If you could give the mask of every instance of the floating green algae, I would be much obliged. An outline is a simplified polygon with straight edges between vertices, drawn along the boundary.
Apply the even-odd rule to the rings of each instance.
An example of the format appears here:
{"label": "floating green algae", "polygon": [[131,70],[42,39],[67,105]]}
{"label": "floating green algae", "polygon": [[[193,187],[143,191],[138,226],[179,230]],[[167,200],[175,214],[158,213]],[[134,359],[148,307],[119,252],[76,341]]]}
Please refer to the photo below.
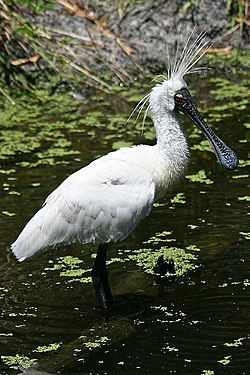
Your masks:
{"label": "floating green algae", "polygon": [[120,140],[122,141],[117,141],[113,143],[112,148],[115,150],[119,149],[123,147],[129,147],[133,145],[133,143],[128,141],[126,141]]}
{"label": "floating green algae", "polygon": [[[212,83],[216,85],[215,89],[211,90],[210,89],[210,94],[212,94],[216,100],[227,100],[229,104],[234,103],[240,105],[243,101],[245,104],[245,99],[249,97],[249,89],[248,87],[249,83],[248,79],[242,80],[240,86],[238,82],[239,81],[228,80],[230,79],[219,77],[215,77],[217,78],[210,78],[210,83]],[[235,99],[239,98],[241,99],[235,102],[231,99]],[[228,108],[229,107],[223,107],[224,110]]]}
{"label": "floating green algae", "polygon": [[11,217],[17,215],[13,212],[7,211],[2,211],[1,213],[6,216],[7,216]]}
{"label": "floating green algae", "polygon": [[168,236],[172,236],[173,231],[161,231],[163,232],[158,232],[153,236],[152,236],[147,240],[142,243],[145,244],[157,244],[161,242],[169,242],[176,241],[176,239]]}
{"label": "floating green algae", "polygon": [[250,166],[250,160],[247,160],[239,159],[239,167],[245,167]]}
{"label": "floating green algae", "polygon": [[243,201],[250,202],[250,196],[240,196],[239,195],[238,200]]}
{"label": "floating green algae", "polygon": [[227,342],[223,344],[224,346],[229,347],[238,347],[243,345],[243,341],[247,339],[247,337],[243,337],[236,339],[232,342]]}
{"label": "floating green algae", "polygon": [[250,232],[239,232],[239,234],[245,237],[245,239],[250,240]]}
{"label": "floating green algae", "polygon": [[28,369],[29,368],[37,362],[37,359],[30,359],[29,357],[16,354],[18,355],[12,356],[1,356],[2,361],[11,368],[17,370],[18,370],[21,365],[24,369]]}
{"label": "floating green algae", "polygon": [[176,203],[181,204],[185,204],[186,202],[185,198],[185,194],[183,193],[178,193],[173,197],[175,198],[171,198],[170,201],[170,202],[175,204]]}
{"label": "floating green algae", "polygon": [[194,174],[191,174],[185,176],[185,177],[192,182],[198,183],[213,184],[213,181],[209,178],[206,175],[206,174],[205,170],[201,170]]}
{"label": "floating green algae", "polygon": [[58,343],[52,343],[48,345],[40,346],[39,346],[35,349],[32,351],[35,352],[41,353],[55,351],[59,349],[62,344],[62,342]]}
{"label": "floating green algae", "polygon": [[192,224],[188,224],[188,227],[192,230],[193,230],[199,227],[198,225]]}
{"label": "floating green algae", "polygon": [[197,256],[188,252],[183,249],[175,247],[168,247],[164,246],[157,250],[155,249],[145,249],[135,250],[133,255],[129,255],[129,259],[134,260],[138,266],[142,267],[145,272],[152,275],[156,275],[155,268],[157,264],[159,257],[163,257],[164,261],[169,260],[173,260],[175,269],[174,275],[181,276],[187,272],[196,268],[200,266],[197,263]]}
{"label": "floating green algae", "polygon": [[224,288],[231,287],[233,285],[241,286],[243,290],[244,288],[245,290],[245,288],[250,286],[250,280],[248,279],[244,279],[241,281],[232,281],[219,285],[220,288]]}
{"label": "floating green algae", "polygon": [[82,345],[90,350],[92,350],[98,348],[107,344],[110,340],[107,336],[100,336],[102,337],[97,336],[92,338],[85,336],[80,336],[79,339],[82,340]]}
{"label": "floating green algae", "polygon": [[249,174],[246,174],[242,175],[235,175],[231,177],[234,179],[238,179],[249,178],[250,176]]}
{"label": "floating green algae", "polygon": [[217,362],[222,364],[223,365],[227,365],[231,362],[232,356],[228,355],[230,356],[226,356],[222,359],[217,361]]}
{"label": "floating green algae", "polygon": [[6,293],[10,292],[8,291],[10,290],[4,287],[0,287],[0,299],[4,299],[6,295]]}
{"label": "floating green algae", "polygon": [[43,270],[46,271],[59,271],[59,276],[61,277],[65,277],[67,283],[77,282],[88,283],[92,280],[90,276],[82,276],[84,275],[91,272],[91,269],[85,268],[80,267],[80,265],[84,265],[84,262],[77,257],[70,256],[66,256],[64,257],[60,257],[55,260],[50,260],[49,262],[49,266],[48,266]]}
{"label": "floating green algae", "polygon": [[195,150],[204,151],[213,152],[213,151],[208,141],[206,140],[201,140],[199,143],[195,144],[190,147],[192,149],[190,150]]}
{"label": "floating green algae", "polygon": [[[169,306],[168,306],[156,305],[158,306],[153,306],[151,307],[153,310],[160,311],[164,314],[164,317],[167,318],[167,322],[171,323],[176,322],[181,322],[186,316],[186,314],[185,313],[181,311],[177,311],[173,310],[174,309]],[[162,320],[160,320],[161,323],[164,322],[166,322],[165,318],[164,321]]]}

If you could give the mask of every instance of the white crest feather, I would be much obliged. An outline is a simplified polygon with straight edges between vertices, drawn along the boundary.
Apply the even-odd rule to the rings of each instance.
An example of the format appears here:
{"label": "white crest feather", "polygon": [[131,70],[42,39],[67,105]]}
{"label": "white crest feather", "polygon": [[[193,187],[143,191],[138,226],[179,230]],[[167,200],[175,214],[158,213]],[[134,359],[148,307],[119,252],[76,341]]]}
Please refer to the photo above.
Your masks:
{"label": "white crest feather", "polygon": [[207,52],[211,46],[211,42],[207,38],[207,32],[203,32],[198,35],[196,39],[192,43],[192,38],[194,30],[189,37],[186,42],[179,58],[178,57],[178,47],[177,49],[173,66],[168,66],[168,70],[170,73],[170,78],[182,78],[188,74],[197,72],[205,68],[193,68],[198,62]]}
{"label": "white crest feather", "polygon": [[[181,53],[179,52],[180,40],[178,40],[177,47],[175,52],[174,59],[171,59],[169,51],[167,51],[167,76],[162,74],[155,77],[151,82],[156,81],[159,83],[169,80],[182,79],[185,75],[199,72],[208,68],[202,67],[194,67],[199,61],[207,52],[210,48],[212,44],[207,37],[207,31],[201,33],[192,41],[195,27],[192,32],[188,38],[185,44]],[[150,93],[142,98],[138,103],[131,113],[128,119],[125,124],[126,125],[130,120],[137,111],[136,119],[135,119],[134,123],[136,123],[142,112],[148,102],[150,98]],[[142,131],[143,131],[146,119],[150,107],[151,106],[147,105],[143,116],[142,125]]]}

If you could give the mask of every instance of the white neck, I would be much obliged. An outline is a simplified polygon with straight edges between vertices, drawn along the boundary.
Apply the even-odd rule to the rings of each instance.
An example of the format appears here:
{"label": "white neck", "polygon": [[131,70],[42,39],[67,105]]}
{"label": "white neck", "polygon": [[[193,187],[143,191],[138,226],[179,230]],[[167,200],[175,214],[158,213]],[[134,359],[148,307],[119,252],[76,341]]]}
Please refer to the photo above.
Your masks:
{"label": "white neck", "polygon": [[180,173],[184,173],[184,171],[188,162],[189,153],[187,141],[182,129],[180,118],[178,113],[174,111],[168,111],[160,105],[155,105],[152,109],[152,117],[156,131],[157,143],[156,145],[159,150],[159,156],[167,163],[168,169],[173,163],[173,168],[179,167],[177,168],[180,169]]}

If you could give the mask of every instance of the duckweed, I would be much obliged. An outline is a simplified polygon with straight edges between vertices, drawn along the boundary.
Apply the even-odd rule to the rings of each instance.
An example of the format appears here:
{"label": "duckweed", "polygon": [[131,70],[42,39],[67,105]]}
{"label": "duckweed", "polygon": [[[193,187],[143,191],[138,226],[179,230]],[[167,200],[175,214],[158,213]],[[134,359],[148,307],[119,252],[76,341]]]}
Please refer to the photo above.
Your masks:
{"label": "duckweed", "polygon": [[59,349],[62,344],[62,342],[58,343],[53,343],[46,346],[38,346],[37,349],[34,349],[33,352],[37,352],[39,353],[55,351]]}
{"label": "duckweed", "polygon": [[15,213],[7,211],[2,211],[1,213],[4,215],[11,217],[17,215]]}
{"label": "duckweed", "polygon": [[177,193],[173,199],[172,197],[171,201],[170,199],[171,203],[175,203],[184,204],[186,203],[185,198],[185,197],[184,193]]}
{"label": "duckweed", "polygon": [[172,231],[161,231],[163,232],[158,232],[153,236],[151,237],[147,240],[142,243],[145,244],[149,244],[153,243],[154,244],[158,244],[160,242],[170,242],[175,241],[177,240],[173,238],[169,238],[167,237],[172,235]]}
{"label": "duckweed", "polygon": [[217,361],[217,362],[222,364],[223,365],[227,365],[231,362],[232,356],[228,355],[230,356],[226,356],[222,359]]}
{"label": "duckweed", "polygon": [[70,256],[66,256],[64,257],[60,257],[55,260],[51,260],[50,259],[49,264],[51,266],[45,267],[44,271],[60,271],[59,274],[60,277],[65,277],[67,283],[78,282],[86,283],[90,283],[92,280],[90,276],[82,276],[84,275],[91,272],[91,269],[85,268],[81,268],[80,265],[84,266],[84,262],[80,259],[76,257]]}
{"label": "duckweed", "polygon": [[186,175],[185,177],[192,182],[197,183],[213,184],[213,181],[209,178],[207,178],[205,170],[201,170],[194,174]]}
{"label": "duckweed", "polygon": [[245,237],[245,239],[250,240],[250,232],[239,232],[239,234]]}
{"label": "duckweed", "polygon": [[171,259],[174,261],[175,273],[177,276],[181,276],[187,272],[196,268],[200,266],[197,263],[197,256],[188,252],[183,249],[175,247],[168,247],[164,246],[157,250],[155,249],[145,249],[135,250],[133,255],[129,255],[129,259],[136,261],[137,265],[143,268],[144,271],[152,275],[155,275],[155,268],[158,258],[162,256],[164,260]]}
{"label": "duckweed", "polygon": [[29,368],[37,362],[37,359],[30,359],[29,357],[16,354],[18,355],[12,356],[1,356],[2,361],[11,368],[17,370],[18,370],[21,365],[24,369],[28,369]]}
{"label": "duckweed", "polygon": [[223,344],[224,346],[229,347],[238,347],[243,345],[243,341],[247,339],[246,337],[241,337],[243,338],[236,339],[232,342],[227,342]]}
{"label": "duckweed", "polygon": [[82,340],[82,345],[89,349],[90,351],[99,347],[106,345],[109,340],[110,342],[110,340],[107,336],[97,337],[93,337],[91,341],[90,338],[86,336],[81,336],[78,338]]}

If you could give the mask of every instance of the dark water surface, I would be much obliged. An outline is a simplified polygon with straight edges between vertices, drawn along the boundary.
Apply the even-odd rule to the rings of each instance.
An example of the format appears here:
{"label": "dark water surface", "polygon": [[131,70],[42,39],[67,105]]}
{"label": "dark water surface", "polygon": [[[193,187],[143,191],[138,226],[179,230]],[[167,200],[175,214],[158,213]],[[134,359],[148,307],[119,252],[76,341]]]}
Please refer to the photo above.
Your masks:
{"label": "dark water surface", "polygon": [[[140,123],[123,127],[124,121],[138,100],[147,93],[147,88],[138,86],[108,96],[96,95],[79,102],[66,95],[44,99],[40,101],[29,98],[19,98],[15,107],[2,101],[0,123],[2,148],[0,173],[1,193],[0,219],[1,223],[0,254],[0,374],[42,374],[46,373],[75,374],[134,374],[237,375],[250,374],[250,287],[249,216],[250,212],[249,179],[249,153],[250,117],[247,111],[247,81],[244,75],[240,77],[199,79],[190,82],[193,98],[209,124],[239,155],[240,165],[233,173],[221,167],[202,136],[189,121],[184,120],[191,149],[191,160],[188,175],[176,190],[157,204],[150,216],[141,223],[131,236],[121,243],[115,244],[109,252],[109,276],[115,300],[114,312],[106,322],[98,308],[89,278],[96,247],[92,245],[63,247],[40,255],[19,264],[9,252],[9,247],[27,221],[40,206],[47,195],[68,175],[93,159],[123,145],[154,142],[154,132],[149,119],[145,126],[144,136],[140,136]],[[167,253],[169,249],[179,255],[180,273],[172,280],[158,280],[153,275],[153,253],[157,258],[159,250]],[[143,253],[148,263],[142,267]],[[194,87],[194,81],[199,82],[199,87]]]}

